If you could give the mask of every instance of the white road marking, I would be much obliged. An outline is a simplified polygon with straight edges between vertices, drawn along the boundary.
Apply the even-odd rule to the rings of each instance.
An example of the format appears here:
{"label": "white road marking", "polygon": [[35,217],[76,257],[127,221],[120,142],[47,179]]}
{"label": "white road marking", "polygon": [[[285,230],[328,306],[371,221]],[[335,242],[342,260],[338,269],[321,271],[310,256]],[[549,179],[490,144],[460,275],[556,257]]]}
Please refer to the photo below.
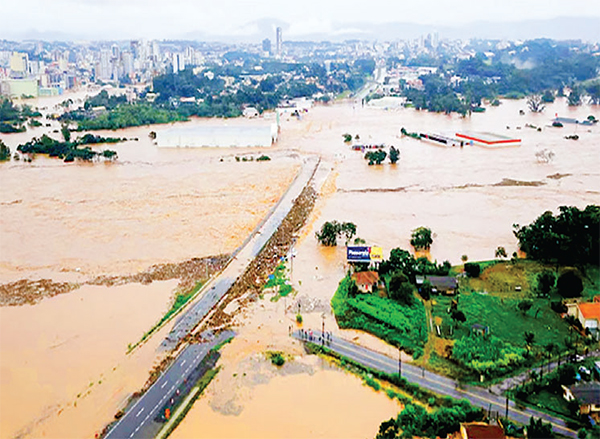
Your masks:
{"label": "white road marking", "polygon": [[140,417],[138,416],[143,412],[145,408],[143,406],[137,414],[136,417]]}
{"label": "white road marking", "polygon": [[165,382],[161,387],[162,390],[168,383],[168,381],[165,381]]}
{"label": "white road marking", "polygon": [[183,362],[181,364],[182,368],[183,366],[186,362],[188,360],[183,360]]}

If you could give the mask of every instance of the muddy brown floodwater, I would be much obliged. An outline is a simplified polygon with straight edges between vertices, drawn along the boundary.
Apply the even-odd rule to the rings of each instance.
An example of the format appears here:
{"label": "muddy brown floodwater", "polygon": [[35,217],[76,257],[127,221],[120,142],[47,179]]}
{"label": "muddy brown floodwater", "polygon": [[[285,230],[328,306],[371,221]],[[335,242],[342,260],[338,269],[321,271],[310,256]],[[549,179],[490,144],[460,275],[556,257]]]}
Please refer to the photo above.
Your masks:
{"label": "muddy brown floodwater", "polygon": [[[0,282],[45,276],[56,281],[78,281],[99,274],[133,273],[152,264],[231,252],[274,204],[299,168],[295,153],[318,153],[323,160],[315,178],[319,199],[296,245],[292,281],[298,295],[271,303],[269,296],[245,306],[234,320],[238,336],[223,351],[221,372],[175,432],[173,437],[373,437],[380,422],[398,413],[400,406],[361,384],[360,380],[304,353],[300,345],[288,337],[298,299],[303,307],[304,328],[320,327],[325,317],[326,329],[370,347],[392,353],[393,349],[372,337],[353,331],[338,331],[328,303],[346,269],[343,246],[328,249],[318,246],[313,234],[324,221],[335,219],[357,223],[359,237],[384,248],[384,253],[397,246],[408,249],[411,230],[424,224],[435,232],[430,258],[459,264],[464,253],[472,260],[493,258],[496,247],[504,246],[510,255],[517,247],[511,225],[529,223],[543,212],[564,205],[600,204],[600,127],[566,126],[561,129],[548,127],[553,114],[581,119],[591,114],[600,117],[597,107],[569,108],[561,98],[540,114],[518,114],[527,107],[524,101],[504,101],[501,106],[464,118],[403,109],[392,111],[364,108],[347,103],[315,108],[301,119],[285,119],[278,145],[268,153],[275,159],[267,163],[235,162],[234,154],[259,153],[254,150],[158,150],[147,140],[148,126],[111,134],[140,139],[117,145],[119,163],[65,165],[58,161],[37,158],[33,164],[13,163],[0,165],[3,192],[0,196]],[[170,282],[141,286],[134,284],[115,288],[133,288],[131,299],[145,306],[119,309],[124,296],[111,295],[116,289],[88,286],[27,307],[2,309],[2,374],[14,364],[33,368],[33,373],[10,372],[18,384],[2,385],[2,435],[10,437],[23,430],[25,437],[88,437],[108,422],[129,394],[142,387],[151,366],[159,360],[155,351],[161,332],[127,360],[121,347],[136,340],[166,309],[173,286]],[[496,149],[478,147],[444,148],[398,136],[401,129],[452,134],[455,130],[486,131],[522,138],[522,146]],[[100,315],[125,312],[119,323],[132,316],[137,328],[121,338],[119,324],[91,335],[87,320],[71,313],[80,312],[76,298],[94,294],[87,288],[99,288],[105,300],[93,306]],[[368,166],[360,154],[341,141],[345,132],[359,135],[362,143],[384,143],[398,147],[402,156],[397,165]],[[73,349],[53,361],[46,331],[34,322],[39,318],[52,323],[63,338],[73,337]],[[279,370],[264,358],[265,350],[280,350],[293,357]],[[47,379],[40,401],[28,379],[37,374]],[[90,379],[103,384],[78,402],[77,395]],[[78,365],[78,373],[48,376],[43,370],[46,361],[54,372]],[[156,287],[157,304],[147,307],[139,294]],[[540,164],[535,154],[544,148],[555,152],[553,161]],[[578,133],[579,141],[565,140],[564,135]],[[41,307],[51,304],[59,309],[54,314]],[[526,127],[526,123],[542,127],[542,132]],[[12,148],[18,136],[5,140]],[[120,365],[109,379],[114,362]]]}
{"label": "muddy brown floodwater", "polygon": [[[553,114],[582,119],[592,114],[599,118],[598,107],[569,108],[560,99],[542,114],[519,115],[519,109],[527,110],[525,101],[505,101],[501,106],[467,118],[434,114],[406,109],[391,111],[354,107],[350,104],[316,108],[300,121],[293,119],[285,121],[278,148],[321,154],[324,162],[316,177],[320,198],[297,244],[291,277],[298,296],[271,302],[269,295],[249,306],[237,322],[238,337],[223,349],[223,368],[204,396],[199,399],[173,436],[177,438],[207,437],[374,437],[380,422],[396,414],[400,409],[383,394],[361,385],[360,380],[338,370],[326,368],[317,357],[306,357],[300,347],[286,335],[290,326],[296,327],[294,319],[298,300],[303,308],[304,328],[320,328],[325,317],[326,329],[373,349],[397,356],[397,350],[369,335],[356,331],[339,331],[328,303],[346,270],[344,247],[325,248],[317,245],[314,234],[326,220],[352,221],[358,225],[358,235],[371,244],[381,245],[386,255],[394,246],[409,249],[410,231],[421,224],[434,230],[434,242],[429,256],[440,261],[447,259],[457,265],[465,253],[471,260],[494,258],[495,247],[504,246],[509,254],[518,249],[512,231],[513,223],[527,224],[546,210],[556,210],[559,205],[575,205],[581,208],[600,201],[599,127],[567,126],[561,130],[548,127]],[[445,148],[398,136],[401,126],[410,131],[452,133],[459,129],[503,134],[523,139],[522,146],[495,149],[472,146]],[[385,143],[400,148],[401,158],[397,165],[368,166],[361,153],[353,151],[341,141],[345,132],[360,136],[362,143]],[[277,371],[263,358],[266,350],[280,350],[294,356],[288,371]],[[542,149],[552,150],[556,157],[549,163],[539,163],[535,154]],[[565,140],[564,136],[577,132],[581,138],[577,141]],[[541,126],[543,131],[526,128],[526,124]]]}

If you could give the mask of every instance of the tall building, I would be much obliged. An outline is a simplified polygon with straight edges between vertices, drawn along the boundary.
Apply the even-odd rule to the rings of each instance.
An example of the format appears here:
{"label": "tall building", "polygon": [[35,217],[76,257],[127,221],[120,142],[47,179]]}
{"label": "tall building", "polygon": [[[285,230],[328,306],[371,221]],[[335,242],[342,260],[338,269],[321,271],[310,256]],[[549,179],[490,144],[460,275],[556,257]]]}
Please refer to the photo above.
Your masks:
{"label": "tall building", "polygon": [[13,72],[24,74],[28,69],[28,53],[14,52],[13,53],[10,59],[10,67]]}
{"label": "tall building", "polygon": [[172,63],[173,67],[173,73],[177,73],[177,72],[185,70],[185,65],[184,56],[180,53],[173,53]]}
{"label": "tall building", "polygon": [[282,37],[282,31],[281,27],[277,27],[276,30],[276,54],[278,57],[282,56],[282,42],[283,44]]}
{"label": "tall building", "polygon": [[266,54],[271,54],[271,40],[268,38],[267,38],[262,41],[262,48],[263,52],[268,53]]}
{"label": "tall building", "polygon": [[99,62],[97,66],[96,79],[105,80],[110,80],[112,77],[111,51],[108,49],[101,49]]}

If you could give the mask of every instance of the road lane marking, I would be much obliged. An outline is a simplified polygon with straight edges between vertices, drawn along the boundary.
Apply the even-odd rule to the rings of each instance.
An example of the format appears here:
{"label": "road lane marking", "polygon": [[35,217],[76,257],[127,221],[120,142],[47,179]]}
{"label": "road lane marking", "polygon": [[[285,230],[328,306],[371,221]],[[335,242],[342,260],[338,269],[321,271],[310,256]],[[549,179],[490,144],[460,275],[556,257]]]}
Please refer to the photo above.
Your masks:
{"label": "road lane marking", "polygon": [[168,383],[168,381],[165,381],[165,382],[161,387],[162,390]]}
{"label": "road lane marking", "polygon": [[138,416],[143,412],[145,408],[143,406],[140,411],[137,413],[136,417],[140,417]]}
{"label": "road lane marking", "polygon": [[187,360],[183,360],[182,364],[181,362],[181,367],[183,367]]}

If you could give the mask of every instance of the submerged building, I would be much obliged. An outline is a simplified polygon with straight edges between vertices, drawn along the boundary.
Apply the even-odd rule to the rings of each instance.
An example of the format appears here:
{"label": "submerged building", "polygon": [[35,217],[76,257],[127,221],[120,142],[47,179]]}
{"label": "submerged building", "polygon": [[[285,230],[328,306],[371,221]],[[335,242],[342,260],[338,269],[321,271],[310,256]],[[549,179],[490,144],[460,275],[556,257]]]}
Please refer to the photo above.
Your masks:
{"label": "submerged building", "polygon": [[160,147],[182,148],[191,147],[270,147],[277,141],[278,129],[276,124],[268,124],[270,125],[247,126],[202,126],[174,128],[156,132],[156,144]]}

